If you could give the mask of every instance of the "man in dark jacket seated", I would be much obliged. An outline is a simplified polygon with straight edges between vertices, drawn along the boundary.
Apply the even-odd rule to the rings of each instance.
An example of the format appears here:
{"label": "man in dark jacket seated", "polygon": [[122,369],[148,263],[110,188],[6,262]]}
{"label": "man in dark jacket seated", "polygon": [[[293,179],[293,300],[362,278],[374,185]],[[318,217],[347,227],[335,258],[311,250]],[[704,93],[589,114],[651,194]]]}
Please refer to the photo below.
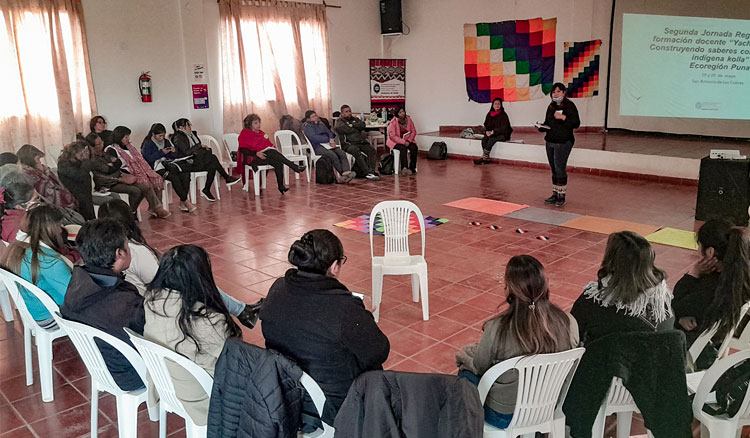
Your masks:
{"label": "man in dark jacket seated", "polygon": [[355,160],[355,169],[358,177],[364,177],[370,180],[377,180],[381,178],[375,173],[378,161],[376,149],[364,138],[364,131],[366,126],[365,122],[352,114],[351,108],[347,105],[341,106],[341,114],[335,123],[335,131],[341,138],[340,142],[343,150],[353,156]]}
{"label": "man in dark jacket seated", "polygon": [[[145,322],[145,315],[142,296],[138,292],[135,286],[125,281],[123,271],[129,267],[131,260],[126,232],[123,226],[114,219],[98,219],[86,223],[80,230],[76,239],[76,244],[85,264],[74,268],[63,304],[60,309],[62,316],[68,319],[89,325],[109,334],[133,346],[123,328],[127,327],[139,334],[143,333]],[[128,360],[115,349],[97,339],[97,344],[111,374],[120,388],[127,391],[143,388],[144,384]]]}

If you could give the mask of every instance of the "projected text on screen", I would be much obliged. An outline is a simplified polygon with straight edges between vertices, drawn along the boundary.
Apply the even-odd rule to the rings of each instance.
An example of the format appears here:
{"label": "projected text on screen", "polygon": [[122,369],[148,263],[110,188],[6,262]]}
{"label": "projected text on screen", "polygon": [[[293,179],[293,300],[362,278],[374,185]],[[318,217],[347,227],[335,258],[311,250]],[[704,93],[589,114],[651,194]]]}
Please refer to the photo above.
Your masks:
{"label": "projected text on screen", "polygon": [[671,117],[750,120],[750,21],[708,18],[633,14],[623,14],[620,105],[620,116],[631,116]]}

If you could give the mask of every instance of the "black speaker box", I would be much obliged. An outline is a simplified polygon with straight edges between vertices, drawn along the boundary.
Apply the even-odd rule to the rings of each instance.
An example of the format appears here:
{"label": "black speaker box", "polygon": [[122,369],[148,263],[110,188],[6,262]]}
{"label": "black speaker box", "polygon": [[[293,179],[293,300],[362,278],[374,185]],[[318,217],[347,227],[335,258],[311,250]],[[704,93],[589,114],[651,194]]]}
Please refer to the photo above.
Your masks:
{"label": "black speaker box", "polygon": [[393,34],[402,33],[402,17],[401,0],[380,0],[381,33],[382,34]]}
{"label": "black speaker box", "polygon": [[705,157],[701,160],[695,219],[702,220],[721,218],[727,219],[739,226],[748,226],[748,207],[750,203],[750,160],[735,160],[713,159]]}

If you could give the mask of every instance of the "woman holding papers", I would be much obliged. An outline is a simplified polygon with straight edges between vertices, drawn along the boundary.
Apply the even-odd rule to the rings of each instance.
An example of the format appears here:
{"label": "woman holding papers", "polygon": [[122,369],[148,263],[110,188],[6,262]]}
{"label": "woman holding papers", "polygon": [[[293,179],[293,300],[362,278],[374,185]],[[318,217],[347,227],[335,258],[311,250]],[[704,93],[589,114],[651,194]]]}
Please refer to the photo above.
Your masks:
{"label": "woman holding papers", "polygon": [[411,117],[407,115],[404,108],[401,107],[397,109],[396,116],[389,123],[387,130],[387,137],[386,144],[391,150],[395,149],[400,152],[400,158],[399,169],[402,175],[407,175],[416,174],[416,167],[418,151],[418,147],[414,141],[416,136],[416,129]]}
{"label": "woman holding papers", "polygon": [[567,180],[567,162],[575,141],[573,130],[580,126],[579,115],[575,104],[566,97],[566,87],[561,83],[555,83],[550,94],[552,101],[547,108],[545,120],[543,125],[535,124],[540,132],[545,132],[546,150],[549,164],[552,172],[553,194],[545,200],[545,204],[553,204],[558,207],[562,207],[565,203]]}
{"label": "woman holding papers", "polygon": [[283,194],[289,190],[284,184],[283,171],[283,166],[286,165],[295,172],[299,173],[304,170],[304,166],[297,165],[288,160],[286,157],[276,150],[268,135],[260,129],[261,123],[260,117],[256,114],[250,114],[243,119],[243,128],[239,136],[238,172],[243,173],[244,165],[250,165],[254,167],[261,165],[269,165],[273,167],[275,172],[279,191]]}
{"label": "woman holding papers", "polygon": [[510,140],[511,134],[513,130],[510,123],[509,118],[503,107],[501,98],[494,98],[490,109],[487,114],[483,125],[485,129],[485,136],[481,139],[483,152],[482,158],[474,161],[474,165],[481,165],[491,163],[490,156],[491,151],[495,143],[499,141],[504,142]]}

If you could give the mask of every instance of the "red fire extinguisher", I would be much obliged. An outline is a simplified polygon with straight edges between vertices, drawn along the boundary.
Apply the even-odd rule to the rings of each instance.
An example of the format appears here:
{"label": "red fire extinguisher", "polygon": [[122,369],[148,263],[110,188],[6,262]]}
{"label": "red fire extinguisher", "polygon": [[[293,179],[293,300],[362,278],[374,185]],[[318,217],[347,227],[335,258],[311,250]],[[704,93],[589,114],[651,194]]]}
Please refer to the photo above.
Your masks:
{"label": "red fire extinguisher", "polygon": [[151,76],[148,74],[151,72],[146,72],[141,74],[139,78],[139,88],[142,102],[152,102],[151,83]]}

